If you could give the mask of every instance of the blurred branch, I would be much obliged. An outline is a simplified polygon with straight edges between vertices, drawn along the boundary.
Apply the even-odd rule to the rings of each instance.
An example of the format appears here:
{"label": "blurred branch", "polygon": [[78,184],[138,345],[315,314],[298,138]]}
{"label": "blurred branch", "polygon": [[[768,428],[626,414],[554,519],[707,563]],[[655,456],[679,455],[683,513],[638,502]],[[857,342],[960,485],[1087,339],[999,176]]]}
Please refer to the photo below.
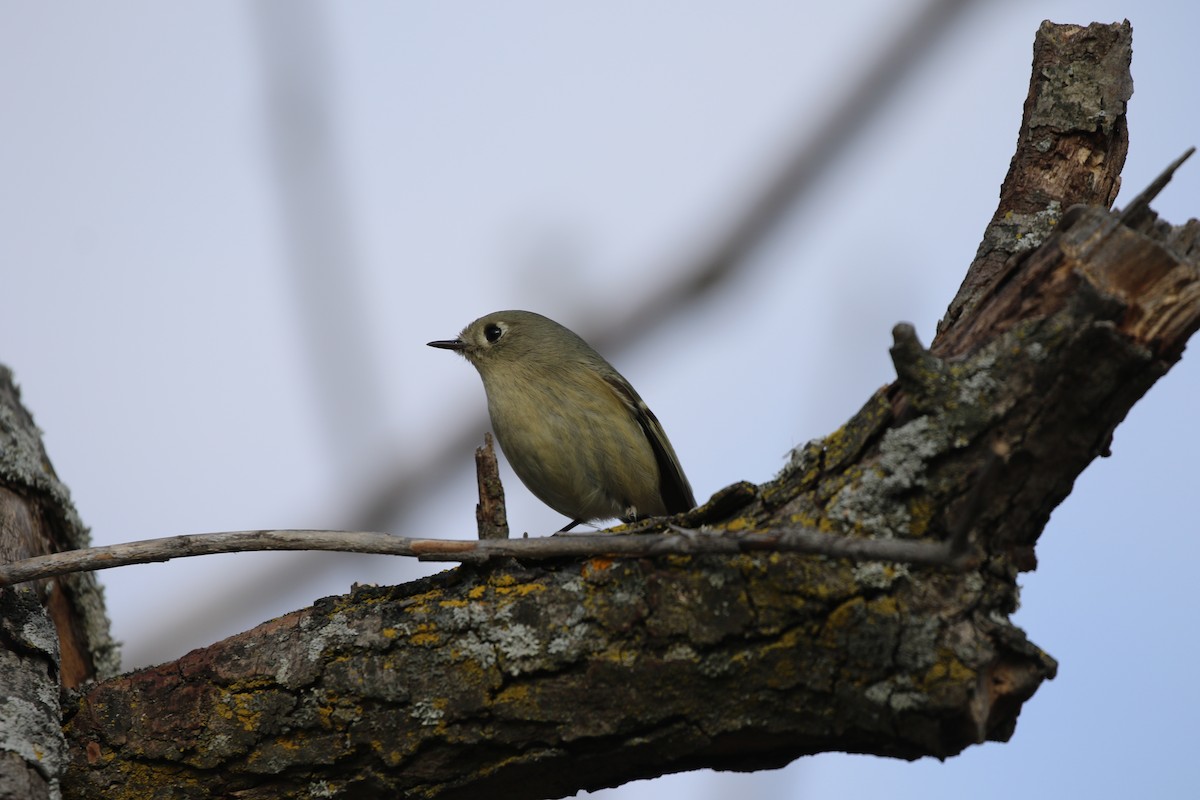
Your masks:
{"label": "blurred branch", "polygon": [[[628,292],[633,301],[620,313],[611,314],[604,329],[579,331],[602,352],[611,356],[658,328],[668,324],[733,279],[750,254],[776,226],[850,152],[855,136],[879,113],[886,98],[897,90],[946,35],[972,0],[926,0],[898,29],[888,45],[883,46],[859,79],[813,133],[799,139],[791,155],[727,223],[709,247],[680,268],[663,271],[679,277],[650,297]],[[401,452],[393,463],[382,468],[382,476],[364,488],[361,497],[348,499],[349,512],[341,526],[359,530],[384,530],[402,526],[402,513],[465,467],[466,457],[488,425],[484,414],[466,420],[437,450],[415,462]],[[313,559],[292,565],[286,572],[267,571],[244,592],[278,596],[324,572],[329,559]],[[258,5],[257,15],[264,47],[281,53],[296,52],[297,46],[283,41],[288,37],[317,35],[277,17],[290,15],[267,1]],[[312,78],[313,65],[275,58],[270,79],[290,91],[302,88],[297,77],[280,72],[284,69],[300,69]],[[259,604],[238,592],[227,593],[220,601],[230,610]],[[317,226],[340,220],[343,209],[323,219],[321,214],[306,215],[292,225]],[[345,341],[338,345],[342,353],[367,351]],[[327,130],[321,138],[308,145],[332,147]],[[336,398],[326,398],[322,406],[333,411],[341,407]],[[297,98],[320,108],[320,96]],[[186,631],[192,626],[179,620],[171,630]],[[199,611],[206,616],[223,612],[210,606]],[[359,409],[351,414],[361,420],[370,417]],[[337,391],[328,385],[318,391]],[[324,372],[317,363],[315,373]]]}
{"label": "blurred branch", "polygon": [[346,199],[344,171],[338,155],[335,120],[334,78],[320,5],[312,3],[287,4],[267,1],[251,4],[251,15],[257,29],[263,78],[264,116],[268,152],[280,214],[281,237],[296,308],[296,322],[308,362],[310,385],[317,402],[318,419],[336,474],[348,474],[363,461],[375,440],[382,416],[382,393],[369,354],[371,349],[359,280],[361,264]]}
{"label": "blurred branch", "polygon": [[622,322],[606,331],[585,337],[603,350],[624,347],[678,315],[733,277],[738,269],[775,227],[850,151],[856,137],[884,107],[887,100],[907,79],[973,0],[928,0],[907,20],[858,81],[810,136],[803,137],[794,151],[741,210],[735,213],[721,236],[691,264],[678,271],[680,278],[655,296],[644,298]]}
{"label": "blurred branch", "polygon": [[[296,322],[322,436],[334,474],[351,478],[364,467],[365,456],[376,443],[382,417],[382,394],[374,371],[358,279],[360,264],[346,198],[342,166],[337,156],[331,64],[323,15],[329,9],[313,2],[285,3],[260,0],[246,9],[258,41],[263,95],[265,144],[280,215],[280,237],[296,310]],[[259,580],[217,595],[156,633],[157,652],[175,652],[194,645],[192,637],[210,625],[210,620],[229,619],[248,606],[261,606],[264,598],[283,596],[335,563],[329,558],[297,564],[285,572],[265,566]],[[463,438],[457,453],[470,446]]]}
{"label": "blurred branch", "polygon": [[[884,100],[905,82],[972,0],[928,0],[914,13],[815,132],[797,143],[795,150],[740,211],[735,212],[721,235],[689,265],[666,271],[680,277],[651,297],[627,293],[634,301],[625,315],[612,314],[607,328],[580,332],[603,353],[612,354],[667,324],[734,277],[738,268],[784,217],[848,152],[856,134],[880,111]],[[386,529],[405,507],[464,466],[463,455],[488,425],[483,415],[461,426],[440,452],[416,464],[406,461],[397,466],[391,477],[380,483],[379,489],[363,498],[348,526],[359,529]]]}

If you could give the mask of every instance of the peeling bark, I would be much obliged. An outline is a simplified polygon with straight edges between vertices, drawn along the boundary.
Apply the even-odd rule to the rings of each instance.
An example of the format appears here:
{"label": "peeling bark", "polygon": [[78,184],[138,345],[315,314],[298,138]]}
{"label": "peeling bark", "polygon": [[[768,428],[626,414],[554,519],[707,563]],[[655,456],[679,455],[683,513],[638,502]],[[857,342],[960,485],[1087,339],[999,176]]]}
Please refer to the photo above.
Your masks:
{"label": "peeling bark", "polygon": [[1134,88],[1129,68],[1132,55],[1132,33],[1130,24],[1059,25],[1044,21],[1035,39],[1031,81],[1016,150],[1000,192],[1000,201],[969,271],[939,327],[939,336],[932,348],[942,356],[955,355],[941,343],[942,334],[976,306],[1010,258],[1033,251],[1051,233],[1065,209],[1077,204],[1111,207],[1120,189],[1120,174],[1128,151],[1127,105]]}
{"label": "peeling bark", "polygon": [[[73,688],[94,677],[108,677],[116,672],[117,660],[99,588],[92,573],[0,589],[0,798],[49,798],[58,796],[58,783],[66,763],[66,742],[61,729],[60,687]],[[10,371],[0,365],[0,562],[10,562],[48,553],[88,546],[87,534],[70,501],[66,488],[59,482],[42,445],[38,429],[22,404]]]}

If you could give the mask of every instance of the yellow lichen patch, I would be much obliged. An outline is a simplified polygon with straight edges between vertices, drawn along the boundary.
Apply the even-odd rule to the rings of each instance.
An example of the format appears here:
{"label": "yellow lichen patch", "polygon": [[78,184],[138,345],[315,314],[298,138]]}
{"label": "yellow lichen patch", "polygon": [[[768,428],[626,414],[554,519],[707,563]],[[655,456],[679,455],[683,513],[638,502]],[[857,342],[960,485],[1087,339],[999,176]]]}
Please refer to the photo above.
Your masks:
{"label": "yellow lichen patch", "polygon": [[774,482],[767,488],[777,494],[794,481],[794,485],[801,488],[809,486],[820,477],[822,460],[821,455],[830,439],[818,440],[807,443],[799,453],[793,452],[789,466],[789,470],[793,470],[802,463],[806,468],[803,473],[795,476],[787,481]]}
{"label": "yellow lichen patch", "polygon": [[382,636],[387,639],[395,639],[399,635],[397,629],[393,627],[384,627],[381,631]]}
{"label": "yellow lichen patch", "polygon": [[323,727],[329,730],[345,730],[360,720],[364,710],[353,695],[345,695],[347,701],[343,701],[339,695],[327,692],[324,697],[325,701],[314,706],[316,717]]}
{"label": "yellow lichen patch", "polygon": [[908,532],[911,536],[920,537],[926,534],[937,507],[929,495],[922,495],[912,499],[908,504],[909,519]]}
{"label": "yellow lichen patch", "polygon": [[430,623],[423,623],[415,626],[415,631],[408,637],[411,644],[422,646],[433,646],[441,644],[442,637],[436,626]]}
{"label": "yellow lichen patch", "polygon": [[230,685],[229,689],[234,692],[257,690],[275,685],[275,679],[272,675],[262,674],[264,675],[250,676],[237,681]]}
{"label": "yellow lichen patch", "polygon": [[[443,608],[461,608],[469,606],[467,600],[459,598],[445,599],[439,603],[439,606]],[[474,592],[478,589],[480,596],[485,587],[477,587],[469,591]]]}
{"label": "yellow lichen patch", "polygon": [[724,526],[724,530],[731,532],[736,532],[746,530],[752,530],[754,527],[752,521],[744,517],[739,517],[727,522]]}
{"label": "yellow lichen patch", "polygon": [[506,687],[493,698],[493,706],[498,707],[508,706],[519,708],[527,706],[531,699],[531,695],[528,685],[524,684],[515,684]]}
{"label": "yellow lichen patch", "polygon": [[880,476],[884,475],[882,468],[877,465],[871,465],[866,467],[856,464],[846,469],[840,477],[839,482],[841,486],[852,484],[857,484],[861,482],[868,469]]}
{"label": "yellow lichen patch", "polygon": [[277,763],[282,759],[289,760],[294,760],[297,754],[304,752],[310,745],[307,733],[303,731],[290,731],[263,742],[261,746],[250,751],[247,757],[247,764],[252,765],[265,760]]}
{"label": "yellow lichen patch", "polygon": [[826,617],[825,626],[822,636],[822,643],[831,646],[838,645],[844,629],[858,624],[861,619],[866,602],[860,597],[854,597],[843,603],[836,608]]}
{"label": "yellow lichen patch", "polygon": [[907,568],[902,572],[895,563],[890,563],[884,562],[879,564],[879,574],[882,582],[889,584],[896,579],[899,574],[907,574]]}
{"label": "yellow lichen patch", "polygon": [[236,719],[244,731],[251,731],[255,730],[263,712],[255,709],[253,703],[257,695],[254,693],[234,692],[221,693],[214,711],[221,718],[228,720]]}
{"label": "yellow lichen patch", "polygon": [[522,583],[508,582],[503,585],[496,588],[496,594],[500,596],[507,596],[524,597],[528,595],[546,591],[546,586],[541,583]]}
{"label": "yellow lichen patch", "polygon": [[480,585],[470,588],[467,594],[470,599],[475,600],[481,599],[487,591],[488,587],[485,585]]}
{"label": "yellow lichen patch", "polygon": [[273,739],[273,745],[280,749],[295,752],[301,751],[306,747],[309,737],[306,731],[290,731]]}
{"label": "yellow lichen patch", "polygon": [[764,575],[771,556],[779,554],[773,552],[765,556],[756,554],[740,553],[730,558],[730,565],[748,578]]}
{"label": "yellow lichen patch", "polygon": [[742,664],[763,657],[777,650],[792,652],[809,641],[809,634],[796,627],[789,630],[780,632],[779,636],[773,639],[765,640],[753,650],[744,650],[736,652],[730,659],[731,663]]}
{"label": "yellow lichen patch", "polygon": [[368,744],[384,764],[393,769],[400,767],[408,757],[412,755],[423,740],[420,736],[406,732],[401,735],[388,737],[387,741],[371,740]]}
{"label": "yellow lichen patch", "polygon": [[789,515],[788,520],[792,525],[810,528],[816,528],[820,523],[824,519],[807,513],[797,512]]}
{"label": "yellow lichen patch", "polygon": [[485,776],[494,774],[508,770],[528,770],[530,763],[535,761],[538,756],[530,753],[523,752],[502,759],[498,759],[491,763],[480,769],[478,775]]}
{"label": "yellow lichen patch", "polygon": [[[847,446],[852,432],[850,428],[851,420],[826,436],[822,441],[823,449],[829,456],[829,460],[836,461]],[[820,471],[814,467],[815,468],[809,471],[815,473]]]}
{"label": "yellow lichen patch", "polygon": [[409,642],[414,645],[423,646],[436,646],[441,644],[442,638],[438,633],[416,633],[409,637]]}
{"label": "yellow lichen patch", "polygon": [[408,602],[423,603],[427,603],[435,601],[444,596],[444,591],[441,589],[434,589],[421,593],[408,598]]}
{"label": "yellow lichen patch", "polygon": [[181,797],[194,793],[198,796],[204,796],[209,786],[192,772],[180,766],[166,765],[156,761],[152,764],[135,761],[124,761],[120,770],[120,780],[116,785],[116,793],[107,795],[116,798],[145,798],[149,800],[162,796],[163,787],[169,786],[173,792],[179,792]]}
{"label": "yellow lichen patch", "polygon": [[827,568],[813,568],[805,572],[806,578],[798,589],[807,597],[822,600],[845,595],[848,591],[848,587],[853,586],[852,567],[848,564],[842,564],[835,567],[831,566]]}
{"label": "yellow lichen patch", "polygon": [[866,608],[869,613],[881,616],[895,616],[900,613],[899,603],[895,597],[889,596],[883,596],[872,601],[866,604]]}
{"label": "yellow lichen patch", "polygon": [[938,660],[927,670],[920,683],[920,688],[927,692],[947,683],[959,685],[969,682],[973,682],[976,678],[976,671],[968,667],[948,649],[944,648],[938,650]]}
{"label": "yellow lichen patch", "polygon": [[825,533],[836,534],[842,534],[843,532],[842,527],[834,523],[830,518],[823,516],[817,521],[816,528],[818,530]]}
{"label": "yellow lichen patch", "polygon": [[[495,670],[486,668],[477,660],[472,658],[462,658],[460,662],[455,665],[456,679],[461,685],[484,686],[488,681],[488,675]],[[460,654],[455,654],[456,660]]]}
{"label": "yellow lichen patch", "polygon": [[430,605],[438,601],[444,596],[444,592],[439,589],[434,589],[408,598],[406,605],[406,612],[410,614],[426,614],[430,613]]}
{"label": "yellow lichen patch", "polygon": [[611,662],[626,667],[636,664],[638,659],[638,652],[618,645],[612,645],[596,655],[599,660]]}

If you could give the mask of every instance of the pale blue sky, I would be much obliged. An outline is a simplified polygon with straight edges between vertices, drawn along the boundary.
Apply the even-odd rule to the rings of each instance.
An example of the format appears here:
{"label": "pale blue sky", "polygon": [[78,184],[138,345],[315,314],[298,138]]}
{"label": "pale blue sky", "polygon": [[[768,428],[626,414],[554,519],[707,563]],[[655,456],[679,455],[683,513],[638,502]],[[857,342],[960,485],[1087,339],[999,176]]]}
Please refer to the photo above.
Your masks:
{"label": "pale blue sky", "polygon": [[[881,0],[836,3],[365,3],[309,6],[317,27],[292,51],[268,51],[266,28],[291,23],[269,7],[230,2],[7,4],[0,29],[0,360],[14,372],[97,544],[200,531],[342,526],[364,496],[396,469],[414,470],[464,427],[486,428],[483,392],[474,370],[424,343],[500,307],[529,307],[587,335],[634,309],[720,231],[721,221],[815,128],[913,7]],[[1135,193],[1200,135],[1195,81],[1200,3],[1098,1],[975,3],[747,263],[735,283],[622,352],[607,352],[662,419],[700,499],[737,480],[766,480],[794,445],[832,431],[893,374],[887,354],[891,327],[910,320],[926,342],[962,278],[1008,169],[1039,21],[1134,23],[1131,147],[1124,176]],[[1200,712],[1193,672],[1197,367],[1189,355],[1148,395],[1115,434],[1113,458],[1092,465],[1051,520],[1017,618],[1062,672],[1028,703],[1010,744],[987,743],[943,764],[821,754],[770,774],[678,776],[602,794],[623,800],[673,792],[699,797],[1179,797],[1194,791],[1191,720]],[[127,667],[174,657],[358,582],[396,582],[432,569],[395,560],[265,553],[186,560],[101,573]],[[413,504],[392,529],[408,535],[471,536],[474,506],[470,451],[460,473]],[[333,190],[294,208],[282,203],[276,155],[282,140],[331,169]],[[313,139],[280,92],[272,64],[321,87],[328,140]],[[1155,206],[1170,221],[1200,215],[1200,164],[1187,164]],[[506,471],[510,520],[518,530],[549,532],[562,524]],[[325,273],[297,289],[295,253]],[[315,213],[328,224],[290,231],[288,214]],[[322,176],[289,169],[285,186],[304,188]]]}

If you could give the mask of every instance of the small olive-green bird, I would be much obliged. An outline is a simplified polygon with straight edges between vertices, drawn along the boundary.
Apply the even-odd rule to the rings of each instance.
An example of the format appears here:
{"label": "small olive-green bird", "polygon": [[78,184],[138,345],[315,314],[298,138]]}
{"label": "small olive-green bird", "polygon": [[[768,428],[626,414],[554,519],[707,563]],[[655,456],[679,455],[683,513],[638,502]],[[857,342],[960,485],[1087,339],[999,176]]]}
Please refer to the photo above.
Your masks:
{"label": "small olive-green bird", "polygon": [[644,517],[681,513],[695,507],[693,492],[661,424],[626,379],[574,332],[541,315],[526,311],[512,310],[493,312],[469,324],[456,339],[429,342],[428,346],[456,351],[474,365],[482,377],[494,432],[515,473],[536,497],[572,520],[563,531],[585,521],[619,518],[627,522]]}

